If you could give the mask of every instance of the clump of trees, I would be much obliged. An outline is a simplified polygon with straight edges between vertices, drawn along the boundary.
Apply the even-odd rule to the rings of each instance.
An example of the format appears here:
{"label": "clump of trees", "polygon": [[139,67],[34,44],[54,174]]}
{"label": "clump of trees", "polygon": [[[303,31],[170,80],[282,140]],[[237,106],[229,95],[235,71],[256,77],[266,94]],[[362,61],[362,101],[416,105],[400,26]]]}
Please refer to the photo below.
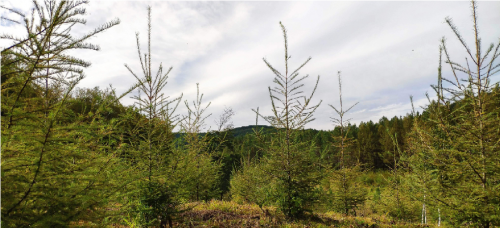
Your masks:
{"label": "clump of trees", "polygon": [[[182,114],[176,111],[183,95],[172,97],[165,95],[168,76],[173,68],[164,69],[161,63],[156,73],[152,72],[151,59],[151,8],[148,8],[148,46],[146,54],[141,51],[137,34],[138,55],[141,68],[137,71],[125,65],[137,81],[125,93],[117,95],[114,88],[77,88],[78,83],[85,77],[83,70],[91,63],[68,54],[71,49],[101,50],[99,46],[87,42],[90,38],[119,24],[118,19],[104,24],[80,37],[70,35],[75,26],[85,24],[85,1],[35,1],[32,15],[25,15],[13,9],[7,9],[23,18],[17,22],[26,28],[25,37],[1,36],[14,42],[1,51],[1,89],[2,186],[2,225],[9,227],[37,226],[42,227],[67,226],[77,224],[102,226],[119,223],[131,226],[173,227],[178,216],[190,209],[185,203],[215,199],[257,204],[269,215],[263,206],[274,206],[289,220],[306,218],[316,211],[337,211],[347,215],[387,214],[396,220],[429,224],[458,226],[464,224],[480,227],[500,226],[500,175],[500,88],[498,83],[492,83],[491,77],[499,72],[500,43],[492,44],[483,51],[478,31],[477,2],[471,2],[474,39],[473,48],[469,47],[449,17],[446,21],[464,48],[467,56],[463,64],[453,60],[448,52],[445,39],[440,40],[437,84],[432,86],[437,96],[420,113],[415,111],[403,117],[382,118],[377,122],[350,124],[345,115],[352,107],[345,109],[342,103],[341,77],[339,72],[340,107],[331,106],[339,116],[334,118],[335,128],[329,132],[305,128],[322,102],[313,103],[312,98],[319,83],[319,75],[312,91],[306,96],[302,90],[309,75],[300,76],[299,71],[310,61],[310,57],[293,71],[289,70],[288,35],[283,24],[285,70],[279,71],[264,59],[266,65],[274,75],[275,87],[268,87],[272,107],[270,117],[256,110],[256,126],[234,128],[231,120],[235,113],[229,106],[216,121],[217,129],[203,132],[210,104],[205,105],[197,83],[197,99],[191,103],[183,101],[189,112]],[[135,105],[125,106],[119,100],[136,89]],[[258,125],[258,119],[264,119],[269,126]],[[450,67],[450,74],[443,73],[446,65]]]}

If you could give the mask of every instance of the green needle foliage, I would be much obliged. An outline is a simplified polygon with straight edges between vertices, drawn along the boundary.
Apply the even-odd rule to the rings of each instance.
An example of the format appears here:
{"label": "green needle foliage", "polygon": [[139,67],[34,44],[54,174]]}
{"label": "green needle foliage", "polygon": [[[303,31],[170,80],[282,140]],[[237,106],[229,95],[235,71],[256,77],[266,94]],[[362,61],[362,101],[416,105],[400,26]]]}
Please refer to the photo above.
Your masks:
{"label": "green needle foliage", "polygon": [[[420,116],[417,116],[412,106],[412,116],[416,116],[413,120],[413,131],[410,132],[408,136],[408,145],[405,156],[409,171],[405,181],[408,185],[409,195],[413,200],[422,203],[421,224],[427,224],[427,217],[428,205],[427,200],[429,193],[433,192],[432,188],[435,188],[439,185],[435,182],[438,180],[435,170],[436,167],[431,164],[429,159],[432,154],[430,152],[430,145],[425,144],[429,142],[428,137],[423,130],[425,127],[425,123],[422,123]],[[410,98],[413,106],[413,98],[411,95]]]}
{"label": "green needle foliage", "polygon": [[[172,139],[172,130],[178,124],[179,116],[174,114],[175,111],[182,98],[182,96],[169,100],[169,97],[164,95],[162,91],[167,84],[168,75],[172,69],[171,66],[165,74],[161,63],[155,76],[152,74],[151,61],[151,7],[148,7],[148,52],[142,56],[140,49],[139,34],[136,33],[137,48],[140,62],[142,68],[143,78],[134,73],[126,63],[125,66],[138,81],[139,95],[132,98],[136,100],[138,111],[146,116],[146,120],[143,127],[145,134],[140,136],[144,142],[145,148],[141,150],[147,153],[143,156],[147,159],[144,163],[149,182],[153,179],[155,167],[159,169],[158,156],[164,156],[166,152],[162,150],[162,146],[170,144],[165,139]],[[164,129],[158,126],[164,126]],[[144,97],[140,95],[143,93]]]}
{"label": "green needle foliage", "polygon": [[217,130],[209,132],[206,137],[209,137],[210,142],[208,150],[212,153],[212,160],[221,162],[221,171],[218,177],[216,186],[213,186],[220,196],[219,200],[223,200],[225,195],[228,198],[227,192],[229,191],[231,175],[233,170],[239,168],[241,158],[240,154],[235,153],[234,143],[235,139],[233,130],[234,126],[232,120],[235,113],[231,107],[225,107],[222,114],[215,121],[217,128]]}
{"label": "green needle foliage", "polygon": [[84,115],[75,115],[66,105],[74,88],[84,78],[83,69],[91,64],[66,53],[73,49],[84,49],[99,50],[98,46],[86,42],[89,38],[118,24],[118,20],[107,23],[81,37],[74,38],[70,33],[74,25],[85,24],[85,19],[79,18],[85,14],[84,6],[88,1],[46,1],[42,4],[34,0],[34,8],[30,17],[13,10],[22,17],[27,34],[25,38],[19,38],[4,34],[1,38],[12,39],[15,43],[2,51],[2,166],[2,225],[8,227],[24,227],[28,226],[43,227],[66,226],[75,221],[102,220],[107,213],[105,209],[110,199],[117,196],[117,192],[127,186],[126,167],[121,166],[108,138],[116,127],[116,123],[107,121],[101,116],[106,106],[114,104],[122,97],[108,96],[95,111]]}
{"label": "green needle foliage", "polygon": [[184,115],[180,125],[182,134],[184,132],[183,144],[178,147],[184,154],[184,159],[186,163],[183,180],[185,193],[187,199],[196,201],[203,200],[207,201],[216,195],[211,190],[215,186],[220,168],[220,163],[217,161],[212,161],[212,153],[209,149],[211,141],[207,134],[203,135],[199,135],[205,126],[205,121],[211,114],[205,115],[206,110],[210,106],[211,102],[209,102],[204,108],[202,105],[203,94],[200,95],[199,89],[199,85],[197,82],[197,97],[191,107],[186,99],[185,103],[188,113],[185,117]]}
{"label": "green needle foliage", "polygon": [[269,117],[265,117],[254,110],[257,114],[268,122],[277,129],[270,142],[267,142],[265,149],[267,153],[261,161],[264,172],[272,177],[277,182],[277,187],[273,193],[279,207],[286,217],[291,219],[301,217],[306,211],[310,211],[317,199],[317,191],[316,187],[322,177],[319,168],[318,160],[312,156],[315,149],[314,143],[305,142],[299,141],[300,131],[308,123],[313,120],[313,113],[319,106],[321,102],[315,105],[311,105],[311,100],[318,85],[319,75],[314,88],[309,97],[302,95],[303,91],[299,90],[305,85],[301,82],[309,76],[299,76],[299,71],[310,61],[310,57],[294,71],[289,71],[288,60],[292,57],[288,55],[288,48],[287,31],[280,21],[280,25],[283,32],[285,48],[285,70],[284,74],[277,70],[264,58],[264,62],[275,75],[274,82],[277,86],[273,88],[269,87],[269,93],[272,105],[273,116]]}
{"label": "green needle foliage", "polygon": [[139,34],[136,32],[137,49],[142,70],[143,76],[139,77],[126,63],[125,66],[138,81],[139,95],[133,97],[136,102],[137,111],[146,117],[138,116],[137,124],[133,129],[134,135],[140,139],[130,144],[132,146],[130,152],[134,160],[133,166],[137,167],[140,180],[139,186],[142,204],[148,208],[142,211],[146,224],[155,224],[159,223],[161,227],[165,227],[167,223],[172,224],[172,215],[178,212],[176,207],[179,203],[175,197],[174,181],[170,179],[173,171],[168,164],[173,152],[173,142],[174,136],[172,131],[179,122],[179,116],[174,114],[177,107],[181,100],[182,96],[170,100],[162,91],[167,84],[168,75],[172,69],[172,66],[164,73],[162,63],[159,67],[157,73],[153,76],[151,64],[151,7],[148,7],[148,52],[143,56],[140,49]]}
{"label": "green needle foliage", "polygon": [[[87,42],[90,38],[120,23],[117,18],[81,36],[74,36],[76,28],[84,26],[87,1],[34,1],[32,10],[27,16],[15,9],[1,8],[22,18],[18,21],[1,16],[5,20],[24,26],[24,36],[4,34],[0,37],[12,41],[11,45],[1,50],[1,168],[2,190],[1,225],[7,227],[39,227],[108,226],[153,227],[239,224],[308,225],[367,225],[359,216],[371,216],[370,226],[383,226],[404,221],[404,226],[433,224],[451,226],[500,227],[500,84],[492,82],[492,77],[500,72],[500,42],[482,49],[478,26],[477,3],[471,2],[474,42],[470,48],[449,17],[445,20],[466,51],[465,62],[452,61],[444,37],[441,41],[437,85],[432,85],[437,98],[424,108],[423,113],[413,112],[403,117],[383,118],[353,126],[345,116],[356,104],[344,110],[341,75],[338,73],[340,107],[331,106],[339,116],[331,118],[336,125],[332,131],[305,129],[322,101],[313,104],[312,99],[319,82],[319,75],[310,94],[303,92],[307,76],[300,76],[299,71],[310,61],[310,57],[294,70],[289,70],[288,36],[285,27],[280,23],[284,39],[285,62],[283,71],[279,71],[263,58],[264,62],[274,75],[273,86],[268,88],[272,107],[270,115],[262,115],[257,107],[255,126],[233,128],[231,120],[235,113],[228,107],[216,122],[217,130],[204,132],[210,104],[205,104],[197,83],[196,99],[192,102],[184,101],[188,112],[180,116],[176,110],[183,96],[170,98],[164,94],[172,67],[163,69],[162,63],[153,73],[151,10],[148,6],[148,40],[146,53],[141,51],[138,32],[136,38],[140,67],[138,71],[125,64],[137,83],[122,95],[117,95],[114,89],[77,88],[90,62],[68,54],[74,50],[100,50],[99,46]],[[210,210],[199,208],[187,213],[204,201],[216,199],[258,204],[262,213],[252,206],[236,206],[231,203],[209,203]],[[126,106],[120,103],[120,99],[135,89],[134,105]],[[318,210],[332,210],[340,213],[307,214]],[[263,118],[272,126],[258,125],[259,118]],[[442,58],[451,71],[443,72]],[[307,221],[290,221],[308,217]]]}
{"label": "green needle foliage", "polygon": [[[100,46],[85,42],[90,38],[120,23],[117,19],[102,25],[81,37],[73,37],[70,33],[72,28],[77,25],[86,23],[85,19],[81,18],[86,12],[84,6],[88,1],[59,2],[51,1],[44,1],[42,6],[38,1],[33,1],[34,7],[29,17],[13,9],[7,9],[22,17],[23,22],[15,21],[19,24],[23,23],[27,33],[25,37],[17,37],[4,33],[0,38],[12,40],[14,44],[2,50],[2,56],[8,56],[2,59],[2,69],[7,68],[13,69],[2,75],[2,83],[9,85],[13,83],[20,84],[20,89],[8,92],[12,99],[5,99],[10,103],[6,104],[10,109],[8,113],[14,113],[23,94],[32,85],[44,86],[45,109],[52,109],[50,99],[49,88],[50,81],[70,87],[70,80],[75,82],[84,78],[83,68],[90,66],[89,62],[66,54],[69,50],[80,49],[99,50]],[[15,121],[14,116],[9,115],[7,128],[11,128]]]}
{"label": "green needle foliage", "polygon": [[410,183],[411,186],[422,182],[418,179],[416,183],[412,183],[412,178],[405,177],[405,169],[407,166],[404,159],[404,155],[399,146],[397,134],[392,135],[391,131],[386,127],[386,133],[392,141],[393,149],[386,151],[388,153],[392,153],[392,165],[389,166],[390,175],[386,180],[388,184],[387,192],[382,193],[383,199],[381,203],[390,216],[399,220],[412,221],[410,220],[416,217],[413,212],[417,210],[413,210],[415,205],[414,203],[416,198],[421,199],[423,203],[422,218],[424,218],[426,214],[425,201],[425,191],[423,195],[420,193],[410,195],[414,200],[409,199],[408,196],[407,185],[405,185],[405,180]]}
{"label": "green needle foliage", "polygon": [[[444,208],[444,213],[452,215],[456,225],[467,221],[479,227],[500,226],[500,218],[498,213],[500,209],[500,157],[499,144],[500,140],[499,95],[500,91],[498,83],[491,84],[490,77],[499,72],[500,65],[496,61],[500,55],[499,49],[500,42],[496,45],[492,44],[483,52],[479,35],[477,11],[477,2],[471,1],[471,9],[473,25],[475,54],[471,50],[450,18],[445,18],[447,23],[465,49],[467,56],[463,65],[451,60],[443,37],[440,47],[440,61],[438,71],[438,84],[433,86],[437,96],[437,100],[430,103],[426,110],[429,114],[421,118],[425,124],[420,124],[416,130],[422,142],[421,153],[425,152],[426,161],[433,170],[436,185],[429,194],[429,202]],[[444,51],[445,64],[450,66],[452,78],[448,79],[442,75],[441,56]],[[465,77],[460,78],[461,74]]]}
{"label": "green needle foliage", "polygon": [[331,171],[332,175],[330,179],[330,194],[333,199],[329,199],[332,201],[333,207],[347,215],[352,211],[355,216],[357,207],[365,202],[366,192],[356,181],[357,177],[361,175],[361,168],[359,162],[350,166],[346,166],[347,149],[355,143],[352,139],[348,137],[349,131],[349,123],[350,119],[345,119],[344,115],[359,103],[356,103],[345,110],[343,108],[341,72],[338,72],[339,88],[340,108],[338,109],[331,105],[329,106],[338,114],[338,118],[331,117],[332,122],[333,122],[340,127],[340,136],[334,137],[336,142],[335,146],[339,148],[340,152],[340,160],[338,166],[338,170]]}

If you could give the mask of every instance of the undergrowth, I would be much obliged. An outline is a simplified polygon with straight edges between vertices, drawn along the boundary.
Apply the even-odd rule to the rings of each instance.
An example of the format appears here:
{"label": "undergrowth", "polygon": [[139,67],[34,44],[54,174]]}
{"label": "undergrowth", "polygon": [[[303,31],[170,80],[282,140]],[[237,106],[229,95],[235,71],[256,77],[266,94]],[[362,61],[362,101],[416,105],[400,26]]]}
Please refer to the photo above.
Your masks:
{"label": "undergrowth", "polygon": [[[174,227],[286,227],[288,228],[301,227],[364,227],[369,228],[382,227],[424,227],[419,224],[394,221],[390,216],[373,214],[369,216],[362,215],[356,216],[346,216],[340,213],[328,211],[330,212],[307,214],[302,219],[296,220],[287,220],[284,215],[273,207],[262,207],[262,210],[257,204],[240,204],[230,201],[223,201],[213,200],[208,202],[195,202],[182,205],[185,208],[192,208],[192,210],[180,214],[174,223]],[[134,227],[133,223],[126,226],[119,227]]]}

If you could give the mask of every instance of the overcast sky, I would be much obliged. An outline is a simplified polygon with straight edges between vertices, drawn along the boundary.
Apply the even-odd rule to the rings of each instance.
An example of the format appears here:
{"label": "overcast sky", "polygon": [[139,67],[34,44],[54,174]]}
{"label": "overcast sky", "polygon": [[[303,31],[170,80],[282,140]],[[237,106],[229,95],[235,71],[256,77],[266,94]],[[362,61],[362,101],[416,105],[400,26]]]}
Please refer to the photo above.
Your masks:
{"label": "overcast sky", "polygon": [[[183,100],[193,101],[196,97],[196,83],[200,83],[200,89],[204,96],[204,102],[212,102],[207,112],[213,115],[207,119],[207,127],[215,128],[214,121],[222,112],[225,106],[230,107],[236,112],[233,122],[236,127],[255,124],[255,115],[250,109],[259,107],[263,115],[271,115],[271,105],[267,86],[273,86],[273,74],[262,61],[264,57],[280,71],[284,69],[284,49],[282,32],[279,25],[280,20],[287,28],[290,59],[289,66],[294,69],[310,56],[312,60],[300,71],[302,75],[310,74],[303,92],[309,95],[319,74],[319,85],[312,102],[324,101],[315,114],[316,119],[305,127],[325,130],[334,128],[329,117],[335,117],[334,112],[327,104],[339,106],[337,72],[342,70],[344,106],[360,102],[350,113],[351,122],[357,124],[371,120],[377,121],[382,117],[403,116],[411,110],[409,96],[413,95],[416,106],[426,105],[425,92],[433,93],[430,84],[436,83],[439,52],[439,40],[445,35],[451,58],[460,63],[465,63],[466,53],[444,20],[447,16],[451,17],[471,48],[473,40],[470,2],[199,2],[91,1],[87,8],[87,25],[76,28],[74,34],[82,34],[117,17],[122,23],[93,38],[90,42],[100,45],[101,51],[78,51],[71,54],[92,62],[92,66],[85,70],[87,77],[81,82],[80,87],[106,87],[110,84],[122,93],[136,81],[123,65],[127,63],[135,72],[140,73],[140,66],[136,48],[135,33],[139,31],[143,52],[147,49],[147,6],[152,5],[152,61],[154,71],[162,62],[165,67],[173,66],[168,84],[163,92],[172,97],[184,94]],[[500,37],[500,2],[478,2],[480,32],[484,49],[492,42],[498,44]],[[1,0],[2,5],[26,12],[31,8],[31,1],[21,0]],[[1,26],[2,33],[13,34],[23,34],[23,26],[2,21]],[[132,98],[126,98],[121,102],[132,105]],[[5,47],[12,42],[1,40],[0,46]],[[184,115],[187,109],[181,106],[177,112]],[[449,67],[445,67],[444,76],[450,76]],[[13,16],[1,10],[3,16]],[[496,76],[493,80],[498,81],[500,76]]]}

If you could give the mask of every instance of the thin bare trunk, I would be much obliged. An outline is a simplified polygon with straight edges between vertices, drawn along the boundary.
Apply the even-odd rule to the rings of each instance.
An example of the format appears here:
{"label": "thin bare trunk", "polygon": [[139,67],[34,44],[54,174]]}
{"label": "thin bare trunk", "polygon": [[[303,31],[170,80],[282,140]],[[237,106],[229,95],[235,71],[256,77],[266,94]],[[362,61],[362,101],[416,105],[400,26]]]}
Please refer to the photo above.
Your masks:
{"label": "thin bare trunk", "polygon": [[438,207],[438,226],[440,226],[441,222],[441,217],[440,210]]}

